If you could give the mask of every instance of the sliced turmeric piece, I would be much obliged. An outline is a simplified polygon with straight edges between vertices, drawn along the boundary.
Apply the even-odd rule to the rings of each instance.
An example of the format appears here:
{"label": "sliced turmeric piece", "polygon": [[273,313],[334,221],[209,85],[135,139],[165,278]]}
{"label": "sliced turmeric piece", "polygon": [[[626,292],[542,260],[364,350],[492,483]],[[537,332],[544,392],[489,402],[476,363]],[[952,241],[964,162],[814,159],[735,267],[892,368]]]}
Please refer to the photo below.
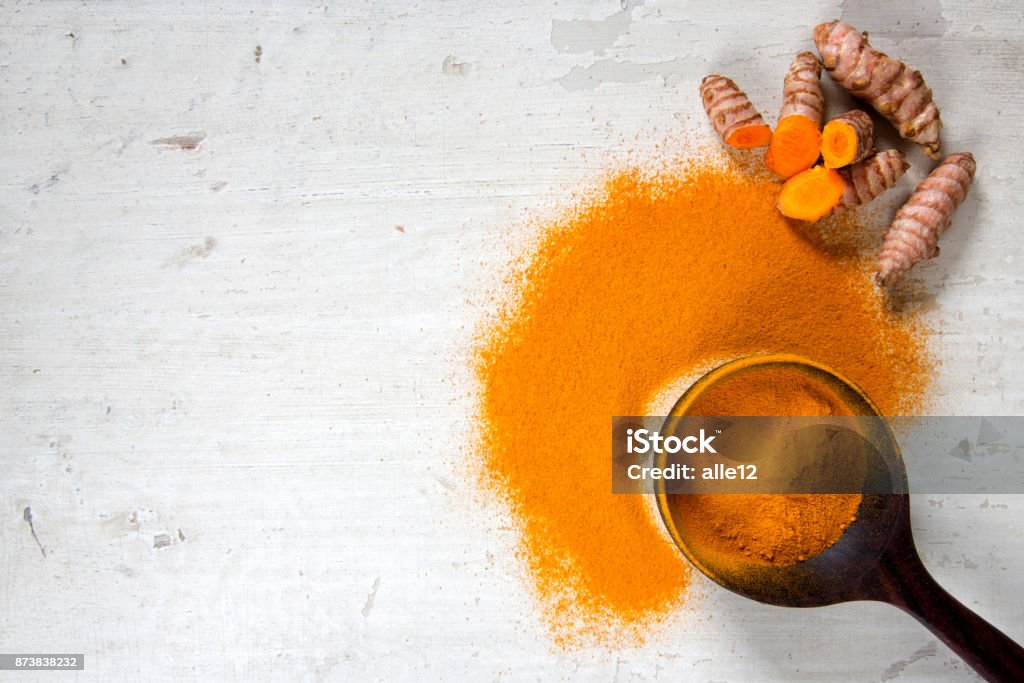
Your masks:
{"label": "sliced turmeric piece", "polygon": [[769,149],[764,159],[767,167],[783,178],[788,178],[813,166],[820,156],[821,133],[817,124],[803,115],[793,115],[780,119],[772,136]]}
{"label": "sliced turmeric piece", "polygon": [[705,77],[701,82],[700,89],[701,98],[706,112],[716,130],[727,144],[739,149],[767,146],[771,138],[771,130],[765,123],[744,92],[730,79],[723,76],[711,74]]}
{"label": "sliced turmeric piece", "polygon": [[814,165],[820,155],[820,131],[824,106],[824,98],[820,83],[822,64],[812,52],[805,51],[797,54],[786,75],[783,88],[783,103],[779,116],[779,121],[771,139],[770,146],[765,158],[766,165],[773,171],[784,178],[788,178]]}
{"label": "sliced turmeric piece", "polygon": [[777,202],[778,209],[783,215],[797,220],[816,221],[831,212],[839,203],[842,198],[846,185],[841,175],[835,170],[819,165],[794,175],[783,184]]}
{"label": "sliced turmeric piece", "polygon": [[824,165],[829,168],[839,168],[859,162],[870,154],[874,146],[875,137],[872,120],[868,114],[860,110],[853,110],[837,117],[826,124],[821,139],[821,153]]}

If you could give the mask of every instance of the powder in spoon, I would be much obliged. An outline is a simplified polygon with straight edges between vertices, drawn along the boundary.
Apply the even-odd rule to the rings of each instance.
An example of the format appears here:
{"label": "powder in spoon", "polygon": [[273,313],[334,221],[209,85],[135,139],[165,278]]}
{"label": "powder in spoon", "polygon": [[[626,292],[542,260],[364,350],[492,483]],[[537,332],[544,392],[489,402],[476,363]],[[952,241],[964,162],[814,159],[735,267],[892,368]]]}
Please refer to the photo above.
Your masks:
{"label": "powder in spoon", "polygon": [[646,496],[612,494],[610,461],[612,416],[644,414],[651,399],[665,387],[730,359],[758,352],[796,353],[826,363],[859,384],[887,414],[913,407],[920,400],[929,372],[923,337],[913,317],[891,313],[869,279],[870,262],[829,254],[812,244],[774,208],[779,183],[752,175],[717,157],[696,161],[678,172],[646,174],[626,169],[542,231],[535,247],[498,297],[497,313],[483,324],[476,348],[475,370],[479,385],[478,446],[481,485],[507,508],[518,529],[523,560],[543,620],[557,642],[565,646],[624,638],[637,641],[683,602],[690,575],[689,565],[669,539]]}
{"label": "powder in spoon", "polygon": [[[844,494],[692,494],[670,496],[669,504],[673,518],[682,520],[688,531],[687,543],[703,556],[713,556],[716,566],[740,568],[751,565],[789,566],[813,557],[832,546],[855,518],[862,495]],[[835,391],[797,369],[759,366],[729,375],[706,389],[687,412],[692,415],[841,416],[855,414],[850,407]]]}

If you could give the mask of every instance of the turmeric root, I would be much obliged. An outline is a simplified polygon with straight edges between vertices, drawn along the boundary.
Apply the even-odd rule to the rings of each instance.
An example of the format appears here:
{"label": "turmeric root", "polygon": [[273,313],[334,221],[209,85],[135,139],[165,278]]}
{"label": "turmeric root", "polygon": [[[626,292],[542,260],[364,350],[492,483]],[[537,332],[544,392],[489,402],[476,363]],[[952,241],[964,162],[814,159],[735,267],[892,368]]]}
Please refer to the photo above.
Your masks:
{"label": "turmeric root", "polygon": [[836,81],[853,95],[864,100],[895,126],[902,137],[920,144],[931,158],[939,159],[941,122],[939,110],[932,98],[932,90],[926,86],[920,71],[910,69],[904,62],[889,57],[871,47],[865,36],[848,24],[838,20],[818,25],[814,31],[814,39],[825,67]]}
{"label": "turmeric root", "polygon": [[881,286],[888,286],[896,282],[918,262],[938,255],[938,239],[951,222],[952,216],[967,194],[976,169],[976,162],[970,153],[957,153],[946,158],[925,180],[920,183],[911,197],[897,212],[893,222],[884,235],[882,248],[878,261],[876,280]]}
{"label": "turmeric root", "polygon": [[779,116],[779,121],[772,136],[769,149],[765,157],[766,165],[773,171],[784,178],[788,178],[814,165],[820,154],[820,132],[824,106],[824,99],[820,83],[822,65],[813,53],[805,51],[798,53],[785,76],[783,90],[783,103]]}
{"label": "turmeric root", "polygon": [[746,95],[731,79],[718,75],[709,75],[703,79],[700,88],[701,97],[704,107],[716,130],[727,144],[739,149],[746,149],[768,145],[771,137],[771,130],[765,123]]}
{"label": "turmeric root", "polygon": [[841,175],[835,170],[819,165],[795,175],[784,183],[778,196],[777,205],[780,212],[786,217],[807,221],[816,221],[832,211],[839,203],[844,193],[845,183]]}
{"label": "turmeric root", "polygon": [[857,163],[837,170],[844,182],[844,191],[840,201],[832,212],[838,214],[868,203],[895,184],[904,174],[909,167],[904,155],[897,149],[886,149],[875,153]]}
{"label": "turmeric root", "polygon": [[839,168],[859,162],[870,154],[874,145],[874,133],[872,120],[868,114],[858,109],[843,114],[830,121],[825,125],[821,140],[821,153],[824,165],[830,168]]}
{"label": "turmeric root", "polygon": [[793,115],[804,116],[820,127],[823,118],[824,98],[820,82],[822,64],[811,51],[802,51],[796,55],[785,77],[783,87],[783,103],[779,115],[780,119]]}

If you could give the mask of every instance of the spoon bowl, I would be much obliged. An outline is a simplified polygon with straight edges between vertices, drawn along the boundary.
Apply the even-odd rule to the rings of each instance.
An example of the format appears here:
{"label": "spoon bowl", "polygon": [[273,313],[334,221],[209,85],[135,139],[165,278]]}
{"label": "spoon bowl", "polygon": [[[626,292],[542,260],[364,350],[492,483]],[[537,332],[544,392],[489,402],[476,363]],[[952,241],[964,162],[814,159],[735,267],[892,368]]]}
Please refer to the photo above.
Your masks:
{"label": "spoon bowl", "polygon": [[706,533],[706,519],[680,513],[673,498],[692,494],[668,492],[664,480],[654,482],[659,512],[674,542],[697,569],[723,587],[751,599],[773,605],[795,607],[815,607],[859,600],[875,600],[895,605],[914,616],[989,681],[1024,681],[1024,649],[947,593],[927,572],[916,550],[911,532],[910,507],[906,471],[898,445],[876,405],[855,383],[826,366],[798,356],[775,354],[745,357],[720,366],[697,381],[678,399],[661,431],[666,434],[677,433],[679,420],[694,414],[706,393],[721,383],[747,373],[779,369],[818,384],[842,402],[850,416],[872,417],[873,434],[859,442],[867,445],[862,497],[855,517],[833,544],[814,556],[793,564],[779,565],[725,559],[701,542],[701,532]]}

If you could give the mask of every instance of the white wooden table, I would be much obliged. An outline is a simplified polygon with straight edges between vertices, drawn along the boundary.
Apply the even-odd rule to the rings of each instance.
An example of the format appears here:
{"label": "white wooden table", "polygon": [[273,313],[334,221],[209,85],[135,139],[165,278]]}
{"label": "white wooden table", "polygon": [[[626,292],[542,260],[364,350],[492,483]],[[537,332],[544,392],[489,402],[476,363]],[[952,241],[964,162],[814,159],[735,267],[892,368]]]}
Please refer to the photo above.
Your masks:
{"label": "white wooden table", "polygon": [[[477,507],[461,470],[472,402],[465,358],[473,326],[486,309],[480,296],[522,237],[523,216],[550,212],[629,154],[643,156],[668,135],[704,135],[695,84],[710,69],[732,74],[769,113],[778,108],[781,77],[794,50],[809,47],[810,26],[840,15],[871,31],[875,43],[925,70],[947,121],[947,149],[972,149],[980,168],[974,191],[929,273],[936,352],[942,359],[936,413],[1024,415],[1024,188],[1019,169],[1024,149],[1024,20],[1013,2],[830,3],[615,2],[270,3],[38,3],[7,0],[0,10],[0,652],[82,652],[85,672],[55,674],[0,673],[0,681],[315,680],[973,680],[959,660],[908,617],[882,605],[862,604],[799,612],[751,604],[699,579],[688,609],[638,649],[557,653],[536,621],[508,522]],[[952,592],[1018,640],[1024,640],[1024,496],[934,496],[915,500],[914,527],[926,564]]]}

